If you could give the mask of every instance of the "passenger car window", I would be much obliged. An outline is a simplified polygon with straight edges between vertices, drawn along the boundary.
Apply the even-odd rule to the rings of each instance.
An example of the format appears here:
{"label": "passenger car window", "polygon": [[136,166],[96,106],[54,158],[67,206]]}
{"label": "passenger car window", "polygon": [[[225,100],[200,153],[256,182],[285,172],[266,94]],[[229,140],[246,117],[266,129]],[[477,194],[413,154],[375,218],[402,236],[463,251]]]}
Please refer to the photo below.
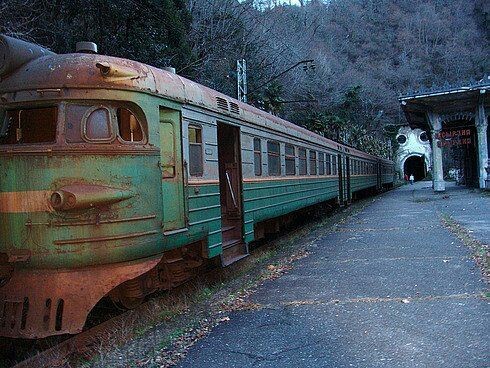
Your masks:
{"label": "passenger car window", "polygon": [[337,159],[338,159],[336,155],[332,155],[332,175],[336,175],[338,174],[337,169]]}
{"label": "passenger car window", "polygon": [[307,166],[306,153],[306,149],[302,148],[299,148],[298,150],[299,164],[299,175],[306,175],[307,173]]}
{"label": "passenger car window", "polygon": [[318,169],[318,174],[321,175],[325,175],[325,154],[320,152],[318,155],[319,164]]}
{"label": "passenger car window", "polygon": [[188,129],[189,153],[189,174],[192,176],[203,176],[203,163],[202,140],[202,128],[195,126],[189,126]]}
{"label": "passenger car window", "polygon": [[273,176],[277,176],[281,174],[280,158],[279,143],[274,141],[268,141],[267,143],[268,155],[268,169],[269,175]]}
{"label": "passenger car window", "polygon": [[310,175],[316,175],[317,173],[317,166],[316,155],[316,151],[310,151],[309,155],[310,159]]}
{"label": "passenger car window", "polygon": [[333,157],[329,154],[326,154],[326,170],[325,174],[327,175],[331,175],[332,174],[331,161],[331,157]]}
{"label": "passenger car window", "polygon": [[44,108],[24,109],[9,110],[5,112],[0,133],[0,144],[6,144],[10,145],[17,144],[55,143],[56,139],[56,134],[58,110],[56,107],[48,107]]}
{"label": "passenger car window", "polygon": [[287,144],[285,146],[285,167],[286,175],[295,175],[296,173],[295,158],[295,148],[293,145]]}
{"label": "passenger car window", "polygon": [[96,142],[108,142],[113,139],[113,135],[111,123],[111,119],[110,112],[107,108],[103,107],[99,107],[89,113],[86,117],[83,123],[83,135],[86,140]]}
{"label": "passenger car window", "polygon": [[261,140],[258,138],[254,138],[253,142],[254,148],[254,172],[256,176],[258,176],[262,175],[262,168],[261,147]]}

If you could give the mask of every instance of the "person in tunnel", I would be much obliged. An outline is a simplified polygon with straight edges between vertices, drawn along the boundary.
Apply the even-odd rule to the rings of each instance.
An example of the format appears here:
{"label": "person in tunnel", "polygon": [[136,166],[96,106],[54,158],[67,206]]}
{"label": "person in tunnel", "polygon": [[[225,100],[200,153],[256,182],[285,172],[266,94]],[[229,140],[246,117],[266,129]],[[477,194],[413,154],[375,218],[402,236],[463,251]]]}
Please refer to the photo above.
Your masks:
{"label": "person in tunnel", "polygon": [[419,181],[424,179],[426,175],[425,167],[424,162],[424,158],[419,156],[411,156],[406,159],[404,166],[404,170],[405,174],[409,176],[409,182],[412,176],[414,181]]}

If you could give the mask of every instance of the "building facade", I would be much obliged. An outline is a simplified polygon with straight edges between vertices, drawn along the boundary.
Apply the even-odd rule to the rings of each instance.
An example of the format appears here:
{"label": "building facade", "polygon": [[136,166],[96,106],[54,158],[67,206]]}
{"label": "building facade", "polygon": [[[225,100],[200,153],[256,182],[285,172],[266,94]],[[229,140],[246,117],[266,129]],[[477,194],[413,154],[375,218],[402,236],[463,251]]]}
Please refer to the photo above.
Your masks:
{"label": "building facade", "polygon": [[431,146],[433,187],[435,191],[440,192],[445,190],[445,182],[443,158],[453,157],[454,162],[458,163],[464,184],[485,189],[490,189],[489,141],[488,118],[490,107],[490,76],[486,75],[483,79],[463,85],[453,86],[433,87],[427,90],[411,91],[399,97],[399,100],[411,129],[419,129],[428,133],[428,140]]}

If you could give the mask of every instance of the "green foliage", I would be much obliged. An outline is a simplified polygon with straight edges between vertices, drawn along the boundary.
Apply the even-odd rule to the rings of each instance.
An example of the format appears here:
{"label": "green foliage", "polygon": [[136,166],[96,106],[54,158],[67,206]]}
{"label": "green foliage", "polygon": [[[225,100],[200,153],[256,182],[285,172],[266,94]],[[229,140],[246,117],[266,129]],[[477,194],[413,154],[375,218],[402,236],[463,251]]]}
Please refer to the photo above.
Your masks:
{"label": "green foliage", "polygon": [[261,106],[262,109],[276,115],[282,111],[282,104],[283,100],[281,96],[283,95],[283,89],[282,85],[276,82],[273,82],[267,85],[257,100],[257,104]]}
{"label": "green foliage", "polygon": [[[192,57],[191,49],[187,36],[191,22],[191,17],[183,0],[118,0],[98,1],[94,0],[50,1],[35,0],[30,3],[29,12],[21,14],[25,17],[35,19],[35,22],[30,23],[31,28],[25,31],[24,37],[46,46],[59,53],[74,52],[76,41],[92,41],[98,44],[100,52],[109,55],[132,59],[160,67],[172,65],[178,68],[187,63]],[[0,32],[9,32],[0,19]]]}

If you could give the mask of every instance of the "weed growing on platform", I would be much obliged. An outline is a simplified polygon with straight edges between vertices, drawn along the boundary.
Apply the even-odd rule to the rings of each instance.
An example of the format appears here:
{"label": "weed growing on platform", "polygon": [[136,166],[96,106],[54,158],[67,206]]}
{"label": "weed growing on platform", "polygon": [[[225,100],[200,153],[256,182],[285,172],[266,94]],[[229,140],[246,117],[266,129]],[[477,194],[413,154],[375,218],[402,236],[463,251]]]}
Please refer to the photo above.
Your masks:
{"label": "weed growing on platform", "polygon": [[473,254],[473,257],[480,268],[481,268],[483,275],[487,282],[490,281],[490,250],[488,245],[483,243],[471,236],[468,230],[462,226],[449,215],[444,213],[441,218],[442,224],[449,230],[468,247],[470,248]]}

